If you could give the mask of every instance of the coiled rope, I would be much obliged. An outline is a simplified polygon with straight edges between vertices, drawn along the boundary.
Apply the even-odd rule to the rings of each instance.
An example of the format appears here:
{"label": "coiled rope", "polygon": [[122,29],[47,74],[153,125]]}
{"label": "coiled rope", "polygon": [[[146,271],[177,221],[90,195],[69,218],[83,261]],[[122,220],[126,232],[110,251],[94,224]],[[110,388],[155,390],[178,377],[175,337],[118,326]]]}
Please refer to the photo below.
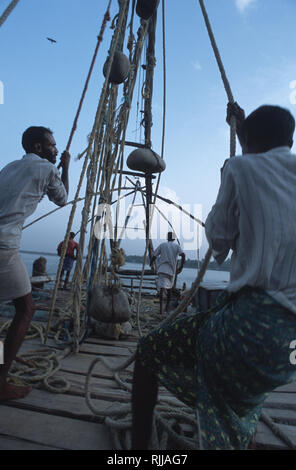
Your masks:
{"label": "coiled rope", "polygon": [[[8,374],[9,379],[16,384],[34,385],[35,387],[44,389],[53,393],[66,393],[70,388],[70,383],[62,377],[56,378],[53,376],[61,369],[61,360],[71,352],[71,348],[66,348],[62,351],[58,351],[50,348],[42,349],[38,349],[30,350],[18,355],[15,361],[13,362]],[[45,328],[36,322],[32,322],[26,334],[25,341],[39,337],[44,345],[44,336]],[[12,320],[8,320],[0,326],[0,335],[9,329]]]}

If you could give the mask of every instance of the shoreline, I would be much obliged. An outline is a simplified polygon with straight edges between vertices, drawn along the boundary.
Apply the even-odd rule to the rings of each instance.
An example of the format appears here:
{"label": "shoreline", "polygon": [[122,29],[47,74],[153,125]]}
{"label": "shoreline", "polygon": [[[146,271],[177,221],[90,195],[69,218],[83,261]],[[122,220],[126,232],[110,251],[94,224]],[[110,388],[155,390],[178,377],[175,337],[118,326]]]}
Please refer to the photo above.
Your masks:
{"label": "shoreline", "polygon": [[[208,270],[215,271],[219,271],[230,272],[229,266],[229,262],[223,263],[220,267],[215,261],[211,261],[208,266]],[[126,255],[125,259],[126,263],[137,264],[143,264],[143,257],[136,255]],[[27,250],[20,250],[19,249],[20,253],[44,256],[58,257],[58,254],[52,253],[35,251]],[[198,260],[188,259],[185,263],[184,268],[189,269],[198,269]],[[203,260],[200,261],[200,267],[202,264]],[[149,267],[149,262],[145,265]],[[86,259],[86,256],[83,256],[83,259]]]}

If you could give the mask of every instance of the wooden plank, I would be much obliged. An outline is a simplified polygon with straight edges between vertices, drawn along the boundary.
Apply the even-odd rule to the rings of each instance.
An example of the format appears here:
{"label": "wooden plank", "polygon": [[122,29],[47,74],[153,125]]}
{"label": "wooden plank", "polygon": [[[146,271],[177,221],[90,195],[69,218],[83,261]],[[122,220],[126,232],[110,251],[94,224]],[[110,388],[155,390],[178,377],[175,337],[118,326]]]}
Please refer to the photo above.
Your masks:
{"label": "wooden plank", "polygon": [[[90,390],[94,398],[107,401],[130,402],[131,398],[130,392],[122,388],[117,384],[115,380],[111,379],[92,377],[90,385]],[[66,379],[71,385],[70,389],[67,394],[77,395],[85,399],[85,387],[86,379],[85,375],[76,374],[72,374],[67,372],[60,372],[55,375],[56,378],[60,377]]]}
{"label": "wooden plank", "polygon": [[[115,401],[130,402],[131,398],[130,392],[125,389],[121,388],[113,378],[99,378],[92,376],[90,389],[93,397],[103,400],[110,401]],[[58,372],[55,376],[56,378],[61,377],[67,380],[72,385],[68,393],[78,395],[85,397],[85,383],[86,379],[85,375],[78,374],[74,374],[67,372]],[[161,385],[159,388],[159,398],[169,398],[171,404],[179,406],[183,404]],[[128,380],[128,384],[131,385],[131,376],[129,373]],[[125,381],[127,379],[123,377]]]}
{"label": "wooden plank", "polygon": [[114,402],[96,399],[93,399],[94,406],[101,412],[100,416],[95,416],[87,405],[84,396],[73,396],[69,394],[54,394],[43,390],[33,389],[25,398],[11,402],[7,402],[5,406],[15,409],[19,409],[30,410],[35,412],[48,414],[52,415],[78,419],[82,421],[91,422],[97,422],[102,423],[105,413],[108,413],[118,405]]}
{"label": "wooden plank", "polygon": [[19,439],[25,438],[35,444],[61,448],[68,450],[105,450],[112,449],[111,441],[108,433],[103,425],[59,416],[53,416],[43,413],[34,412],[1,405],[0,433],[7,437],[11,437]]}
{"label": "wooden plank", "polygon": [[292,382],[292,383],[282,386],[276,389],[275,392],[293,393],[296,393],[296,382]]}
{"label": "wooden plank", "polygon": [[[63,378],[68,381],[71,385],[71,389],[70,389],[69,393],[73,393],[77,394],[78,393],[85,394],[85,388],[86,376],[83,374],[66,372],[64,371],[60,371],[55,374],[55,378]],[[120,389],[117,383],[112,377],[102,378],[92,377],[91,383],[98,387],[112,389]]]}
{"label": "wooden plank", "polygon": [[296,410],[288,409],[269,408],[264,407],[264,411],[266,411],[271,418],[277,423],[285,424],[296,425]]}
{"label": "wooden plank", "polygon": [[264,407],[275,408],[285,408],[296,409],[296,394],[292,393],[272,392],[268,397],[264,403]]}
{"label": "wooden plank", "polygon": [[255,438],[256,446],[259,448],[263,448],[273,450],[273,449],[282,450],[288,449],[288,447],[278,438],[277,438],[267,425],[260,421],[258,424],[256,433]]}
{"label": "wooden plank", "polygon": [[[92,359],[94,359],[94,356],[115,356],[122,357],[123,360],[132,354],[136,348],[136,343],[131,343],[131,346],[122,347],[121,343],[113,346],[114,343],[106,344],[102,344],[92,343],[86,342],[88,343],[83,343],[80,347],[80,353],[84,354],[86,353],[92,355]],[[54,340],[49,338],[45,345],[42,344],[40,338],[35,338],[33,339],[24,341],[20,350],[20,353],[24,353],[29,350],[40,349],[45,349],[52,348],[58,350],[64,350],[68,345],[62,345],[56,344]]]}
{"label": "wooden plank", "polygon": [[0,450],[61,450],[60,448],[49,446],[40,445],[23,439],[18,439],[11,437],[0,435]]}
{"label": "wooden plank", "polygon": [[[94,355],[84,354],[75,355],[69,356],[64,359],[63,358],[61,370],[69,372],[78,372],[82,374],[87,374],[89,367],[91,363],[94,359]],[[100,362],[98,362],[95,367],[93,371],[93,375],[99,376],[104,378],[113,377],[113,373]],[[121,364],[126,358],[124,357],[117,360],[114,358],[109,360],[111,364]],[[129,371],[133,371],[133,364],[130,364],[126,370]]]}
{"label": "wooden plank", "polygon": [[115,347],[107,345],[94,344],[88,343],[83,343],[80,347],[79,353],[85,353],[97,355],[110,356],[130,356],[136,348],[130,348],[132,350],[129,350],[129,348],[125,348],[119,346]]}
{"label": "wooden plank", "polygon": [[[256,443],[273,448],[289,449],[288,445],[281,439],[274,434],[266,424],[260,421],[258,425],[256,435],[255,437]],[[278,428],[290,439],[294,446],[296,446],[296,427],[291,425],[281,424],[277,423]]]}
{"label": "wooden plank", "polygon": [[133,339],[133,337],[129,335],[127,338],[122,338],[119,340],[110,340],[103,338],[96,337],[92,336],[87,338],[84,344],[95,344],[108,345],[116,347],[118,346],[123,347],[136,347],[138,343],[137,339]]}

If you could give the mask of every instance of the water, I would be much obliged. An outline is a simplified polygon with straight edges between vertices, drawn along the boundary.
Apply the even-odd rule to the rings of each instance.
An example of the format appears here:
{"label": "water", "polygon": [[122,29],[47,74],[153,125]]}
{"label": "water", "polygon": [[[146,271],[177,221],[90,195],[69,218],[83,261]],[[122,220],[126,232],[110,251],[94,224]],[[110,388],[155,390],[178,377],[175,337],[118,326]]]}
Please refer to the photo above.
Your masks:
{"label": "water", "polygon": [[[59,257],[54,255],[53,256],[45,255],[38,253],[35,254],[21,253],[22,258],[30,276],[32,273],[32,266],[34,261],[40,256],[44,256],[47,260],[47,273],[51,276],[55,276],[56,274],[59,262]],[[177,287],[182,289],[183,283],[186,283],[188,289],[197,276],[197,269],[184,268],[182,272],[178,275],[177,282]],[[205,274],[204,281],[219,282],[229,282],[229,272],[221,271],[214,271],[208,270]],[[135,263],[126,263],[122,269],[127,269],[142,270],[142,265]],[[149,265],[145,268],[149,269]],[[134,285],[138,284],[135,281]],[[74,272],[74,266],[72,272]],[[130,283],[130,280],[126,282]]]}

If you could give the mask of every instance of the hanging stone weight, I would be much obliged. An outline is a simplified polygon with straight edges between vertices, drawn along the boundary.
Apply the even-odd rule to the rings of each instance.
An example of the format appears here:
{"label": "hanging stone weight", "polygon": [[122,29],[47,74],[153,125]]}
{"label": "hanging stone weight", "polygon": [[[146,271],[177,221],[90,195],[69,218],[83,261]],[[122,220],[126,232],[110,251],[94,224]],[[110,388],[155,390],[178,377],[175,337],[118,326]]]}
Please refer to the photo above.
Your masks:
{"label": "hanging stone weight", "polygon": [[[128,76],[130,68],[130,64],[128,59],[122,52],[118,51],[114,53],[114,55],[110,73],[109,80],[112,84],[120,84],[124,82]],[[103,73],[105,77],[107,72],[108,64],[109,59],[108,58],[104,65],[103,69]]]}
{"label": "hanging stone weight", "polygon": [[137,3],[136,8],[136,12],[139,17],[145,20],[149,19],[152,15],[158,6],[159,4],[159,0],[138,0]]}
{"label": "hanging stone weight", "polygon": [[121,288],[114,286],[106,286],[97,283],[93,287],[91,293],[91,297],[89,311],[91,317],[98,321],[106,323],[122,323],[128,321],[131,316],[131,309],[127,295]]}
{"label": "hanging stone weight", "polygon": [[146,148],[142,148],[134,150],[128,157],[127,162],[128,168],[132,170],[139,171],[146,173],[159,173],[165,170],[166,165],[163,159],[158,155],[150,149]]}

